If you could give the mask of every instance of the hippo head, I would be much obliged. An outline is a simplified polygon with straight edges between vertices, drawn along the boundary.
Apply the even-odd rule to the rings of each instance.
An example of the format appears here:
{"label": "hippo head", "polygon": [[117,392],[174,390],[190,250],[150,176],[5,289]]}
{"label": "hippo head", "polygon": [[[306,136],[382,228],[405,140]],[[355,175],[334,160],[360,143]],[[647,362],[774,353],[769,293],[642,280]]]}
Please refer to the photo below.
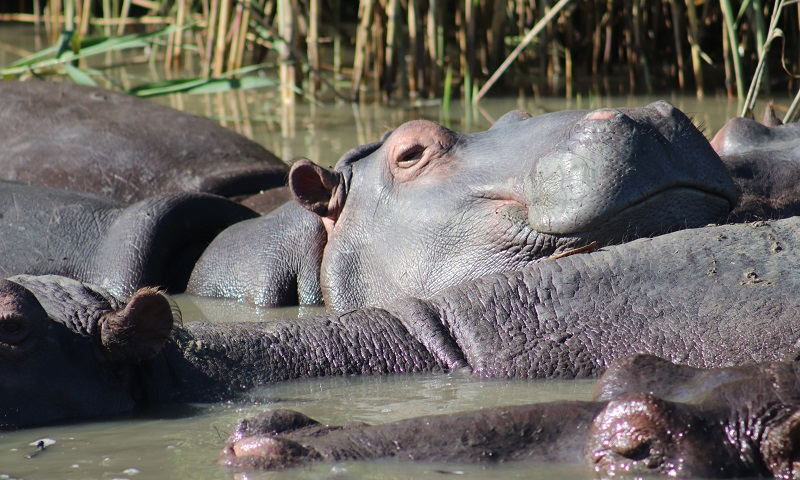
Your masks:
{"label": "hippo head", "polygon": [[396,296],[428,297],[449,286],[490,273],[518,269],[535,260],[590,243],[609,244],[681,228],[705,225],[727,215],[737,193],[724,167],[704,137],[684,114],[663,101],[641,108],[624,110],[570,111],[532,117],[521,111],[508,112],[487,131],[462,135],[430,121],[411,121],[386,134],[382,141],[353,150],[342,157],[332,171],[302,160],[293,165],[288,182],[296,200],[323,219],[328,235],[320,275],[326,305],[340,309],[370,304],[383,305]]}
{"label": "hippo head", "polygon": [[[669,402],[645,393],[630,394],[609,402],[606,407],[595,419],[591,427],[587,444],[587,456],[600,478],[619,476],[626,478],[661,475],[678,478],[696,477],[713,478],[752,477],[796,478],[800,471],[800,408],[795,404],[782,403],[773,397],[768,402],[750,392],[737,391],[734,399],[730,394],[724,402],[697,405]],[[744,383],[748,388],[752,388],[752,383]],[[728,395],[738,389],[728,389]]]}
{"label": "hippo head", "polygon": [[125,306],[117,310],[74,312],[67,321],[57,321],[50,317],[31,291],[9,280],[0,280],[0,388],[5,395],[0,396],[0,430],[26,427],[64,419],[99,416],[132,411],[136,393],[129,366],[154,355],[164,343],[173,325],[171,307],[163,295],[151,289],[138,291]]}

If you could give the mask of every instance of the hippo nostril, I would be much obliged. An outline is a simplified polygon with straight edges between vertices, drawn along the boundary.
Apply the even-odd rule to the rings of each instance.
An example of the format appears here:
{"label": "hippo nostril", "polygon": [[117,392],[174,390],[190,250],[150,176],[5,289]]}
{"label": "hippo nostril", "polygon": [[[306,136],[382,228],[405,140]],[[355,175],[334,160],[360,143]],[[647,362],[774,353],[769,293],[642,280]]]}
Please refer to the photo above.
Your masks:
{"label": "hippo nostril", "polygon": [[615,449],[615,453],[634,461],[642,460],[649,457],[651,452],[651,441],[643,441],[641,442],[627,443],[623,445],[617,445]]}

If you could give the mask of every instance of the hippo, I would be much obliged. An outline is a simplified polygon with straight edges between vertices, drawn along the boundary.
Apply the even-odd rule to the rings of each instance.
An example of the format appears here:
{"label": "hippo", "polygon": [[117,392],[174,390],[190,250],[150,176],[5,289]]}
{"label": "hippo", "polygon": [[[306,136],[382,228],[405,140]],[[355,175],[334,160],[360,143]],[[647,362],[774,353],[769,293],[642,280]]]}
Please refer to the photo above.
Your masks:
{"label": "hippo", "polygon": [[[150,316],[147,329],[130,325],[127,341],[134,346],[140,341],[162,347],[145,349],[149,356],[112,362],[97,352],[103,328],[103,312],[113,311],[102,288],[63,278],[12,276],[0,291],[12,309],[1,313],[4,349],[20,354],[0,357],[0,390],[34,389],[43,402],[57,397],[67,404],[73,396],[82,402],[95,392],[97,398],[118,398],[116,405],[144,405],[167,402],[215,401],[232,398],[250,388],[302,377],[464,370],[480,377],[521,378],[575,378],[600,376],[613,361],[641,352],[694,367],[713,368],[797,359],[800,346],[800,298],[795,294],[800,285],[800,218],[689,229],[532,264],[517,271],[490,275],[451,287],[428,299],[398,298],[384,308],[366,307],[305,318],[256,322],[174,322],[164,298],[157,317]],[[38,418],[53,418],[36,410],[38,404],[22,402],[14,395],[0,396],[0,414],[7,429],[35,425]],[[60,365],[59,379],[74,388],[47,389],[53,363]],[[32,305],[36,299],[44,309],[33,309],[35,316],[19,312],[21,294]],[[91,403],[93,416],[118,412],[101,401]],[[82,364],[82,351],[95,352],[99,366],[91,369]],[[38,344],[70,345],[66,348],[22,348],[20,344]],[[65,306],[63,299],[79,299]],[[126,328],[123,314],[119,328]]]}
{"label": "hippo", "polygon": [[800,124],[794,123],[783,125],[774,113],[773,108],[767,107],[762,123],[746,118],[735,118],[728,121],[712,138],[711,144],[729,170],[734,181],[741,192],[741,202],[732,210],[732,221],[743,221],[756,219],[775,218],[800,215]]}
{"label": "hippo", "polygon": [[[288,167],[282,161],[259,145],[209,120],[181,112],[132,96],[69,83],[0,81],[0,179],[16,181],[97,194],[125,203],[134,203],[156,195],[181,192],[203,192],[244,199],[264,191],[267,201],[248,200],[265,213],[289,199],[288,191],[284,188]],[[272,192],[277,187],[281,193]]]}
{"label": "hippo", "polygon": [[[640,108],[558,112],[534,117],[517,110],[504,115],[487,131],[462,135],[433,122],[421,120],[405,123],[375,143],[359,147],[345,154],[331,171],[303,159],[293,164],[288,181],[297,204],[282,208],[280,222],[264,217],[218,237],[200,258],[187,287],[189,293],[250,301],[263,305],[285,305],[306,295],[315,300],[321,295],[326,306],[335,310],[387,305],[399,297],[429,298],[448,287],[497,272],[520,270],[537,260],[592,244],[607,245],[678,229],[702,226],[725,219],[737,199],[737,192],[724,166],[705,138],[683,113],[663,101]],[[254,269],[283,271],[303,293],[285,292],[283,299],[250,272]],[[270,244],[284,246],[264,252],[260,244],[241,240],[263,235],[268,222],[280,223],[290,234],[270,237]],[[314,252],[299,260],[297,255],[279,255],[301,242]],[[298,273],[319,270],[319,280]],[[322,294],[307,295],[318,285]],[[258,265],[232,269],[231,265]]]}
{"label": "hippo", "polygon": [[239,204],[215,195],[200,193],[183,193],[158,195],[127,206],[119,202],[90,194],[66,191],[42,186],[0,181],[0,278],[20,274],[59,274],[99,285],[124,298],[145,286],[161,286],[174,293],[183,291],[196,260],[216,234],[235,223],[256,217],[257,213]]}
{"label": "hippo", "polygon": [[[380,459],[432,462],[491,463],[525,460],[584,464],[602,479],[620,475],[625,478],[658,475],[681,478],[724,478],[743,477],[796,478],[800,474],[798,462],[800,423],[800,366],[795,362],[782,362],[748,366],[753,375],[716,385],[701,397],[678,403],[638,389],[636,384],[621,388],[614,397],[586,402],[555,402],[483,409],[478,411],[418,417],[379,425],[352,423],[341,426],[326,426],[294,410],[271,410],[242,421],[227,440],[219,462],[240,471],[256,469],[278,470],[317,462]],[[634,374],[659,385],[662,371],[656,368]],[[667,372],[688,368],[660,359]],[[780,369],[784,381],[775,385],[769,373]],[[726,378],[725,368],[699,374]],[[691,379],[670,378],[676,388]],[[625,367],[616,368],[616,363],[611,366],[617,376]],[[634,356],[625,363],[637,363],[640,359]]]}

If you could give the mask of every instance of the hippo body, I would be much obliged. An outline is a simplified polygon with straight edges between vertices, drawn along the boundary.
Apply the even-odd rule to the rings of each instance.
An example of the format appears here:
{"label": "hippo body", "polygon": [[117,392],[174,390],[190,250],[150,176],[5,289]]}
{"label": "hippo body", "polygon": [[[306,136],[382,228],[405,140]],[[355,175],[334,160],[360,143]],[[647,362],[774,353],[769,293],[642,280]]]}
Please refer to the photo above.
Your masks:
{"label": "hippo body", "polygon": [[766,124],[744,118],[736,118],[729,120],[711,140],[711,144],[724,162],[741,193],[741,201],[732,212],[732,220],[737,221],[754,219],[777,218],[800,215],[800,122],[783,125],[774,120],[769,121],[770,115],[767,115]]}
{"label": "hippo body", "polygon": [[125,203],[133,203],[156,195],[181,192],[206,192],[228,197],[243,197],[285,185],[287,166],[263,147],[207,119],[184,113],[127,95],[68,83],[0,81],[0,179],[17,181],[97,194]]}
{"label": "hippo body", "polygon": [[[707,141],[684,114],[663,101],[638,109],[561,112],[533,117],[519,111],[508,113],[487,131],[464,135],[425,120],[405,123],[376,143],[359,147],[345,154],[331,171],[301,159],[291,168],[289,183],[297,202],[319,217],[317,228],[307,229],[308,219],[298,214],[296,220],[303,228],[291,226],[292,216],[283,211],[281,221],[287,231],[307,233],[290,235],[284,243],[301,242],[315,247],[322,244],[319,284],[327,307],[342,310],[368,305],[386,305],[400,297],[428,298],[450,286],[498,272],[523,269],[536,260],[593,242],[606,245],[683,228],[705,225],[725,218],[737,198],[731,179]],[[229,265],[247,260],[264,271],[285,269],[280,256],[266,256],[247,244],[244,248],[210,248],[201,259],[204,269],[195,272],[188,292],[227,297],[217,286],[231,275],[228,268],[208,269],[208,265]],[[238,235],[261,236],[270,218],[250,222]],[[273,289],[255,277],[248,288],[253,291]],[[248,294],[250,300],[271,297]],[[232,298],[242,298],[237,289]]]}
{"label": "hippo body", "polygon": [[[189,322],[175,327],[160,353],[140,364],[106,365],[107,369],[124,368],[138,372],[130,378],[120,375],[102,396],[135,390],[150,403],[208,401],[230,398],[245,389],[296,378],[335,375],[378,374],[466,369],[479,376],[514,378],[570,378],[599,376],[614,361],[636,353],[647,353],[694,367],[717,368],[756,362],[778,362],[797,358],[800,339],[800,298],[795,294],[800,285],[800,217],[785,220],[690,229],[604,248],[599,251],[536,262],[519,271],[493,275],[452,287],[428,299],[400,298],[385,308],[371,307],[301,319],[222,323]],[[9,383],[48,378],[49,371],[24,367],[21,362],[35,363],[40,356],[65,366],[72,361],[44,349],[0,364],[0,389]],[[0,397],[0,412],[17,412],[25,408],[11,396]],[[96,347],[97,340],[71,338],[72,349]],[[40,396],[70,396],[69,390],[55,393],[40,389]],[[37,295],[75,296],[40,288]],[[85,368],[70,373],[79,385]],[[72,288],[85,289],[86,285],[73,281]],[[97,416],[105,412],[102,403],[94,411]],[[45,325],[52,321],[46,318],[34,320]],[[97,309],[88,305],[82,311]]]}
{"label": "hippo body", "polygon": [[[622,474],[625,478],[658,475],[681,478],[725,478],[744,477],[797,478],[800,424],[800,368],[796,363],[782,363],[750,366],[751,376],[717,385],[701,398],[682,403],[665,400],[633,386],[610,398],[587,402],[558,402],[491,408],[470,412],[412,418],[380,425],[350,424],[342,426],[322,425],[297,411],[273,410],[242,421],[229,439],[220,459],[221,463],[239,470],[265,469],[276,470],[319,462],[340,462],[346,460],[391,459],[430,462],[492,463],[523,460],[583,463],[602,479]],[[769,373],[776,370],[785,372],[784,383],[772,383]],[[666,372],[688,368],[660,360]],[[656,384],[661,370],[652,369],[643,374]],[[719,369],[712,374],[724,377],[727,369]],[[674,386],[680,390],[682,380],[675,378]],[[637,363],[641,358],[633,357],[627,363]]]}
{"label": "hippo body", "polygon": [[265,216],[244,221],[230,227],[218,235],[205,250],[192,271],[187,288],[188,293],[205,297],[228,298],[264,306],[306,305],[322,303],[322,295],[319,283],[319,270],[327,233],[318,218],[295,202],[289,202]]}
{"label": "hippo body", "polygon": [[0,182],[0,275],[6,277],[18,274],[59,274],[102,286],[124,298],[143,286],[161,286],[173,291],[183,291],[195,261],[217,233],[236,222],[255,217],[256,212],[219,196],[199,193],[167,194],[153,197],[129,206],[94,195],[10,182]]}

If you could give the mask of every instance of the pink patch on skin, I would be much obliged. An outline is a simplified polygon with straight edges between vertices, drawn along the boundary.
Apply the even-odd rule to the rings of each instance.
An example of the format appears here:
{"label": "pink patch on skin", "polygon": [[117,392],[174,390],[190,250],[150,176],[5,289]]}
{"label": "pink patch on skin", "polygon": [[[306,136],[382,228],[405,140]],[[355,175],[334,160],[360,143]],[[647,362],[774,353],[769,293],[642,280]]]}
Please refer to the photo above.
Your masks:
{"label": "pink patch on skin", "polygon": [[588,120],[610,120],[616,117],[618,113],[614,111],[599,111],[593,112],[588,114],[585,118]]}
{"label": "pink patch on skin", "polygon": [[283,443],[271,437],[247,437],[234,443],[232,447],[233,453],[236,457],[249,456],[256,456],[263,457],[280,455],[284,453]]}

